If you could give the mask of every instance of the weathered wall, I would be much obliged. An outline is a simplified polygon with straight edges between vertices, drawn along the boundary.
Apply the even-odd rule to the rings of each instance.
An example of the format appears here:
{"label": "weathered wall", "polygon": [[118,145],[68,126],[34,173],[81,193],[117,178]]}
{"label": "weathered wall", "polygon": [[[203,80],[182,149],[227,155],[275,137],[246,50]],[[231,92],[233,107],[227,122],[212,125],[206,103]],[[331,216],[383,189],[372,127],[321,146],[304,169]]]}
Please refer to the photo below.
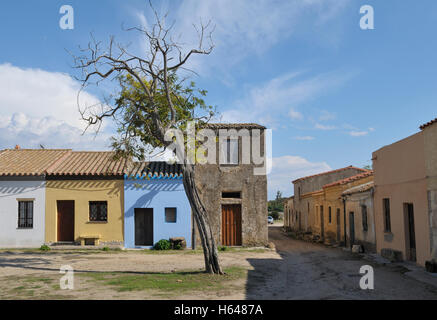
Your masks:
{"label": "weathered wall", "polygon": [[293,197],[289,197],[291,198],[287,198],[284,202],[284,227],[290,228],[294,227],[294,222],[293,218],[294,210],[294,201]]}
{"label": "weathered wall", "polygon": [[433,124],[423,129],[425,160],[425,167],[427,179],[428,208],[430,228],[430,239],[431,255],[433,259],[437,259],[437,124]]}
{"label": "weathered wall", "polygon": [[[75,200],[75,216],[74,233],[75,241],[79,241],[80,235],[100,235],[102,243],[122,244],[123,243],[124,181],[122,180],[48,180],[46,184],[46,242],[52,243],[57,241],[57,200]],[[95,222],[89,221],[89,201],[107,201],[108,207],[108,217],[107,222]]]}
{"label": "weathered wall", "polygon": [[[417,264],[422,265],[430,258],[430,249],[429,222],[426,175],[424,153],[424,140],[423,131],[373,152],[373,161],[375,188],[374,199],[375,221],[377,249],[379,254],[382,248],[386,248],[401,251],[404,259],[408,259],[409,253],[407,242],[407,225],[405,220],[404,203],[412,203],[414,207],[414,214]],[[383,207],[383,198],[390,198],[391,232],[384,232]]]}
{"label": "weathered wall", "polygon": [[[265,175],[253,175],[253,166],[249,165],[242,165],[226,167],[206,164],[197,166],[195,170],[196,182],[199,192],[205,206],[210,214],[209,219],[217,244],[221,243],[221,222],[222,204],[241,204],[242,214],[242,242],[243,246],[251,246],[266,245],[268,241],[267,208],[267,179]],[[241,199],[222,199],[222,192],[241,192]],[[195,245],[200,247],[201,243],[197,230]]]}
{"label": "weathered wall", "polygon": [[[373,198],[373,189],[363,192],[358,192],[347,196],[346,205],[346,235],[348,244],[350,245],[350,228],[349,213],[354,211],[355,244],[361,244],[364,248],[366,252],[376,252],[376,240]],[[362,205],[367,207],[367,222],[368,228],[366,232],[363,227]]]}
{"label": "weathered wall", "polygon": [[[31,181],[16,180],[14,181],[0,181],[0,247],[39,247],[44,243],[45,221],[45,181],[41,180]],[[18,199],[34,200],[33,223],[33,229],[18,229]]]}
{"label": "weathered wall", "polygon": [[[153,242],[155,243],[162,239],[168,239],[172,237],[184,237],[187,243],[187,247],[191,247],[192,230],[191,225],[191,208],[185,193],[182,179],[155,179],[149,180],[125,180],[124,192],[125,224],[124,222],[125,247],[130,248],[135,248],[135,208],[153,208]],[[171,223],[165,222],[165,207],[176,207],[176,223]]]}

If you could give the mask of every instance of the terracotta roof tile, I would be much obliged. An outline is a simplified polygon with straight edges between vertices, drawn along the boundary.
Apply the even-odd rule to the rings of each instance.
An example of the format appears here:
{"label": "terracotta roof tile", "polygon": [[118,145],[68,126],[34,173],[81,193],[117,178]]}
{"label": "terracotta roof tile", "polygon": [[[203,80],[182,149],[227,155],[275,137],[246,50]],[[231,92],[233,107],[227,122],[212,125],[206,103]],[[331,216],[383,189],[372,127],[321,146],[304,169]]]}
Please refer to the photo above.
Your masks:
{"label": "terracotta roof tile", "polygon": [[52,176],[97,176],[115,176],[124,175],[127,163],[127,159],[114,159],[115,152],[98,152],[80,151],[78,152],[71,152],[54,166],[50,167],[47,171],[47,175]]}
{"label": "terracotta roof tile", "polygon": [[182,177],[183,173],[181,164],[169,164],[164,161],[156,161],[154,162],[139,162],[131,163],[130,167],[128,171],[127,176],[131,178],[144,178],[147,176],[151,177],[168,178],[175,178]]}
{"label": "terracotta roof tile", "polygon": [[333,186],[342,185],[352,182],[371,176],[373,176],[373,171],[371,170],[367,170],[367,171],[353,176],[349,177],[324,185],[323,188],[325,188]]}
{"label": "terracotta roof tile", "polygon": [[349,169],[355,169],[364,172],[370,171],[369,170],[356,167],[355,167],[351,165],[351,166],[346,167],[330,171],[324,172],[317,174],[304,177],[297,179],[291,182],[293,183],[315,177],[324,175],[338,172],[343,171]]}
{"label": "terracotta roof tile", "polygon": [[435,119],[428,122],[420,126],[421,131],[422,130],[431,125],[435,123],[437,123],[437,118],[435,118]]}
{"label": "terracotta roof tile", "polygon": [[7,149],[0,152],[0,176],[41,176],[45,174],[46,170],[58,162],[62,158],[70,153],[71,149]]}
{"label": "terracotta roof tile", "polygon": [[341,194],[346,195],[348,195],[356,193],[359,193],[367,191],[373,188],[374,186],[374,181],[372,181],[367,183],[353,187],[346,190]]}

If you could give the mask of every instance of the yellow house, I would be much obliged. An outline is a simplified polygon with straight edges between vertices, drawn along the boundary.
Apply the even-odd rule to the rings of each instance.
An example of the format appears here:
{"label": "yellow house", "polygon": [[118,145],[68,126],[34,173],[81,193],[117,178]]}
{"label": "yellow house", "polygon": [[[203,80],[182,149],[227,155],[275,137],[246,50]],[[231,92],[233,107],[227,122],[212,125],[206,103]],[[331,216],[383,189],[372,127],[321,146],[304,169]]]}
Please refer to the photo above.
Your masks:
{"label": "yellow house", "polygon": [[[345,222],[344,215],[345,205],[342,198],[342,193],[349,188],[373,181],[373,171],[367,171],[362,173],[324,185],[322,189],[311,194],[315,208],[315,213],[313,233],[319,234],[322,240],[327,243],[344,243],[344,238]],[[346,221],[348,224],[348,219],[346,216]]]}
{"label": "yellow house", "polygon": [[75,152],[71,151],[47,170],[46,179],[46,220],[45,239],[46,243],[79,243],[83,245],[91,245],[108,244],[123,245],[124,195],[124,168],[126,164],[126,160],[114,160],[114,152]]}

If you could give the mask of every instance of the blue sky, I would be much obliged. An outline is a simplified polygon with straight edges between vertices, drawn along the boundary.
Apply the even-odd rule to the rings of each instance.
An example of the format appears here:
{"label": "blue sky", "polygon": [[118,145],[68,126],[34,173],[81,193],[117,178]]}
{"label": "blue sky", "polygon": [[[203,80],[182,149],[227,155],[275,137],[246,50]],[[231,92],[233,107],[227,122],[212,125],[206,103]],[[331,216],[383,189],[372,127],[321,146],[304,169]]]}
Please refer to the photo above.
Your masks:
{"label": "blue sky", "polygon": [[[370,164],[372,151],[416,132],[421,124],[437,117],[437,38],[434,33],[437,23],[437,3],[431,0],[377,1],[366,0],[210,1],[153,1],[159,12],[170,11],[170,19],[176,19],[176,26],[188,43],[193,39],[192,23],[210,18],[216,26],[214,40],[216,47],[211,56],[195,58],[191,66],[200,74],[192,80],[209,91],[207,102],[217,106],[224,122],[258,122],[273,129],[273,170],[269,178],[269,199],[279,189],[286,195],[292,195],[291,180],[301,176],[350,165],[362,166]],[[112,133],[109,125],[96,137],[82,134],[76,104],[77,83],[73,78],[72,59],[65,49],[77,52],[77,45],[87,45],[91,31],[97,39],[105,40],[113,34],[119,42],[130,43],[133,49],[142,52],[142,41],[137,35],[123,31],[122,26],[146,25],[153,18],[144,0],[110,1],[18,1],[0,2],[0,36],[2,43],[0,54],[0,148],[10,148],[18,144],[24,147],[62,147],[78,149],[105,149]],[[59,8],[65,4],[73,5],[75,16],[75,30],[59,29]],[[360,7],[367,4],[372,5],[375,13],[375,30],[360,30]],[[84,97],[89,101],[99,101],[98,92],[91,90]]]}

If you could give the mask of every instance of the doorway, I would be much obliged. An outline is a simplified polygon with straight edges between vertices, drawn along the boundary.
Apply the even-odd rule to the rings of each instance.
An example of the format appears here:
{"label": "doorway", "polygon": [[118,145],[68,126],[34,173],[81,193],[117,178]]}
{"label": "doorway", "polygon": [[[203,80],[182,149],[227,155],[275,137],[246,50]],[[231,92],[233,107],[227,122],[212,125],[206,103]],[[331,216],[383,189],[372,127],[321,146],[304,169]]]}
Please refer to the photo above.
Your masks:
{"label": "doorway", "polygon": [[322,205],[320,207],[320,213],[321,229],[321,239],[324,240],[324,209]]}
{"label": "doorway", "polygon": [[153,246],[153,208],[135,208],[135,246]]}
{"label": "doorway", "polygon": [[74,242],[74,218],[75,204],[74,200],[66,200],[62,201],[57,201],[57,242]]}
{"label": "doorway", "polygon": [[222,245],[229,246],[242,246],[242,223],[241,208],[241,204],[226,204],[222,206],[222,237],[221,241]]}
{"label": "doorway", "polygon": [[337,227],[336,225],[337,229],[337,242],[340,242],[341,240],[341,224],[340,213],[340,209],[337,209],[336,212],[336,221]]}
{"label": "doorway", "polygon": [[412,203],[404,203],[404,210],[406,225],[406,242],[407,246],[408,260],[412,261],[416,261],[416,243],[415,234],[414,211],[414,207]]}
{"label": "doorway", "polygon": [[354,212],[350,212],[349,215],[349,222],[350,244],[351,248],[354,244],[355,242],[355,229],[354,216]]}

